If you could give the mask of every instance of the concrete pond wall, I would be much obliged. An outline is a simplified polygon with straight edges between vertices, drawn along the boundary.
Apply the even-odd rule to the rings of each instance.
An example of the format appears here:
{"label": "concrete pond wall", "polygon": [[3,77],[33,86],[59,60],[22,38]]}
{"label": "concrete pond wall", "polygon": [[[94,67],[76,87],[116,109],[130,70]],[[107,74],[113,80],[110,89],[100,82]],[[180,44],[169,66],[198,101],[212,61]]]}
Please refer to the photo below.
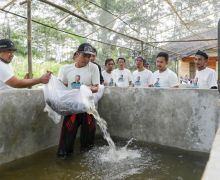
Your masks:
{"label": "concrete pond wall", "polygon": [[140,141],[150,142],[168,146],[175,147],[190,151],[209,152],[217,130],[219,117],[218,90],[179,89],[175,89],[131,88],[127,89],[119,88],[107,88],[102,99],[99,104],[99,110],[100,114],[108,123],[109,131],[112,136],[118,136],[124,138],[135,138]]}
{"label": "concrete pond wall", "polygon": [[26,156],[55,145],[58,143],[59,133],[60,129],[59,125],[55,125],[53,121],[49,119],[47,113],[43,112],[44,107],[45,105],[42,90],[8,90],[6,91],[0,91],[0,164],[7,162]]}
{"label": "concrete pond wall", "polygon": [[[110,135],[128,139],[133,137],[140,141],[150,142],[191,151],[209,152],[218,126],[218,92],[214,90],[182,89],[146,89],[130,88],[126,89],[122,88],[106,88],[104,95],[99,104],[99,111],[101,116],[107,121]],[[7,162],[32,154],[36,152],[58,144],[60,132],[61,123],[57,125],[51,120],[43,110],[45,105],[42,90],[16,90],[0,91],[0,164]]]}

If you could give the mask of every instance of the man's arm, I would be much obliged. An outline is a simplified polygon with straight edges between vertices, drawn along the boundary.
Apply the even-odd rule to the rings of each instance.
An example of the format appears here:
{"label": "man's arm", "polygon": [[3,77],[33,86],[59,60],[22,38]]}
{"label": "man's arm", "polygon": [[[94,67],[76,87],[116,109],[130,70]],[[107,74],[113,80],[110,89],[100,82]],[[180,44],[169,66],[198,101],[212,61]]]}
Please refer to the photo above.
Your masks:
{"label": "man's arm", "polygon": [[213,72],[209,75],[208,80],[208,85],[210,89],[218,89],[218,88],[217,80],[215,72]]}
{"label": "man's arm", "polygon": [[179,88],[179,81],[177,76],[174,72],[172,73],[171,73],[169,77],[170,85],[171,88]]}
{"label": "man's arm", "polygon": [[38,84],[43,83],[41,84],[45,84],[49,82],[50,77],[51,73],[49,72],[43,75],[39,78],[29,79],[21,79],[23,80],[18,79],[14,76],[7,81],[5,83],[10,86],[14,88],[25,88]]}

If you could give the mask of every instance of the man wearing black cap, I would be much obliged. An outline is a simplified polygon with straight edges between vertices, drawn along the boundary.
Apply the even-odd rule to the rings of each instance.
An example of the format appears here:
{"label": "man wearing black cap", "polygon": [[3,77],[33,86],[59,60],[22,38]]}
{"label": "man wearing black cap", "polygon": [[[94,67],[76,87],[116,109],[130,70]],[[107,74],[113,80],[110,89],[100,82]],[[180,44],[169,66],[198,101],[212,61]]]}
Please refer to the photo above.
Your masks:
{"label": "man wearing black cap", "polygon": [[14,75],[14,73],[12,68],[10,64],[14,56],[14,52],[17,50],[14,44],[11,40],[7,39],[1,39],[0,42],[0,90],[2,90],[10,88],[10,87],[15,88],[24,88],[32,86],[38,84],[42,83],[44,84],[48,83],[48,82],[50,78],[50,74],[49,72],[43,75],[39,78],[31,79],[21,79],[23,80],[17,79]]}
{"label": "man wearing black cap", "polygon": [[[90,62],[91,55],[94,55],[93,47],[89,43],[84,43],[79,46],[75,56],[75,62],[70,65],[66,65],[60,69],[58,77],[68,88],[73,89],[78,89],[82,83],[83,84],[89,86],[93,93],[98,91],[98,86],[100,83],[100,78],[98,66]],[[78,128],[81,124],[80,140],[81,146],[80,145],[81,151],[87,150],[93,146],[96,128],[96,124],[95,120],[93,116],[86,113],[82,113],[78,114],[73,114],[69,116],[65,116],[63,123],[57,155],[59,157],[65,158],[69,156],[73,153],[73,148]],[[77,78],[77,83],[76,81]]]}
{"label": "man wearing black cap", "polygon": [[198,50],[196,53],[194,62],[197,68],[195,79],[197,84],[198,88],[207,89],[217,89],[217,82],[216,75],[214,70],[207,67],[208,61],[208,56],[205,52]]}

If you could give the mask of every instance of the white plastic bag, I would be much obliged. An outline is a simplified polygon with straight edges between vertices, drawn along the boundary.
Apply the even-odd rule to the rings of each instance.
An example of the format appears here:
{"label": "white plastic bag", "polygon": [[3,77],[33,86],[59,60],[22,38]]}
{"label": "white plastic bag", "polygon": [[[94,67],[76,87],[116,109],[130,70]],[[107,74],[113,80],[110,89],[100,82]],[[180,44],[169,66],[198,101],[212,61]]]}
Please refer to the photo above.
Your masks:
{"label": "white plastic bag", "polygon": [[[48,106],[45,107],[45,111],[47,111],[49,116],[53,119],[56,124],[60,121],[61,117],[60,115],[64,115],[63,116],[80,113],[87,112],[96,104],[98,103],[99,99],[103,96],[104,90],[104,86],[100,84],[98,92],[93,94],[89,87],[83,85],[78,89],[69,89],[59,80],[54,76],[52,75],[50,80],[48,84],[45,85],[43,89],[44,95],[45,100]],[[52,110],[54,111],[56,112],[52,112]]]}

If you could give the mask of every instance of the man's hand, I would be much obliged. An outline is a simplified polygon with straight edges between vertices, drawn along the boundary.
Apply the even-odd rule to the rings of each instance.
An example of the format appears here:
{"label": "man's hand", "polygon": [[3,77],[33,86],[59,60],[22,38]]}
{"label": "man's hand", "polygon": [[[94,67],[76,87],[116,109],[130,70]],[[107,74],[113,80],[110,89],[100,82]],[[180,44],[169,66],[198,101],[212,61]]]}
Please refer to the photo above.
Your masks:
{"label": "man's hand", "polygon": [[106,86],[109,84],[107,82],[103,82],[103,85]]}
{"label": "man's hand", "polygon": [[40,77],[40,83],[45,84],[47,84],[49,81],[51,76],[51,72],[47,71],[47,73],[46,73]]}
{"label": "man's hand", "polygon": [[90,86],[90,88],[92,92],[92,93],[96,93],[98,90],[98,85],[96,86]]}

